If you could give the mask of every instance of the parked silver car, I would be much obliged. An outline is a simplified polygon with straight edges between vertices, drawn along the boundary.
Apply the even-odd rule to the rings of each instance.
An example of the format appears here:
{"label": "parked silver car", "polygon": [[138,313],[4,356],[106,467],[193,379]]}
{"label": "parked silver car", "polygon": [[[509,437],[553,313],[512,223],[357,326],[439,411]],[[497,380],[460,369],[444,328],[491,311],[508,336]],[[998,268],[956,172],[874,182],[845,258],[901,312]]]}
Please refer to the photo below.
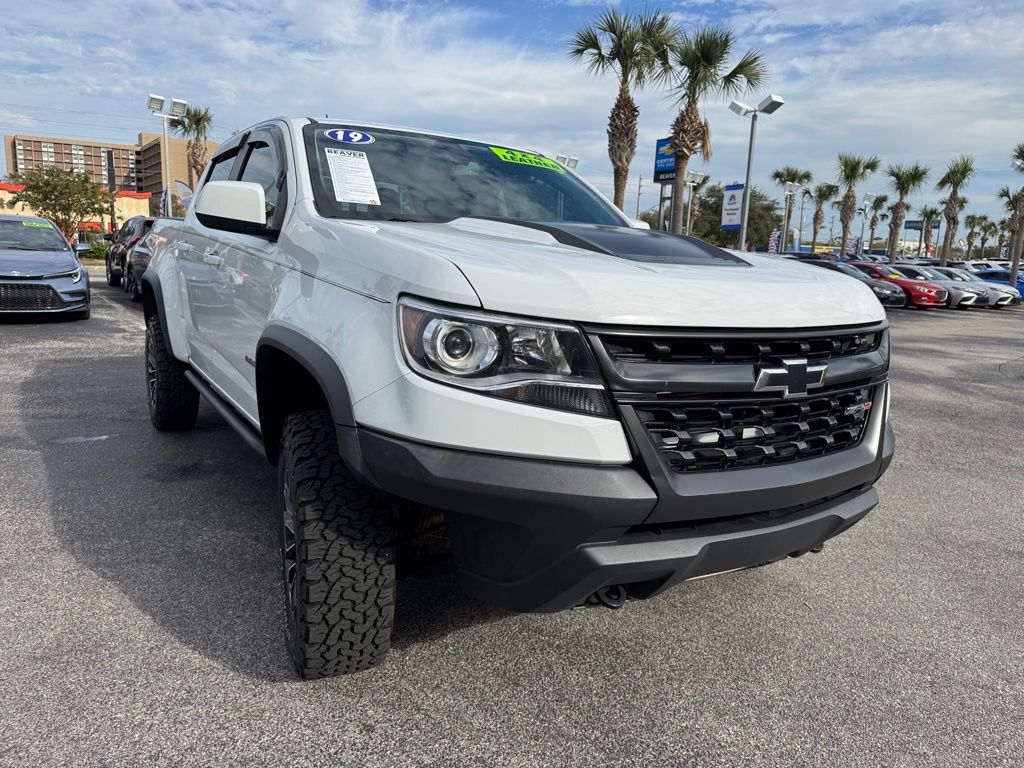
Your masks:
{"label": "parked silver car", "polygon": [[4,214],[0,214],[0,314],[62,313],[72,317],[84,319],[90,316],[90,293],[88,272],[78,260],[78,255],[90,251],[91,247],[85,244],[71,245],[52,221],[40,217]]}
{"label": "parked silver car", "polygon": [[972,306],[979,307],[988,306],[990,301],[988,292],[986,288],[961,281],[952,280],[946,275],[937,271],[932,267],[900,263],[896,267],[907,277],[913,280],[926,281],[946,289],[948,293],[947,306],[955,308],[965,309]]}
{"label": "parked silver car", "polygon": [[1019,292],[1009,286],[1002,286],[984,281],[971,272],[953,267],[929,267],[931,271],[936,272],[955,282],[962,283],[972,288],[987,290],[989,300],[988,307],[997,309],[1012,303],[1015,299],[1019,299]]}

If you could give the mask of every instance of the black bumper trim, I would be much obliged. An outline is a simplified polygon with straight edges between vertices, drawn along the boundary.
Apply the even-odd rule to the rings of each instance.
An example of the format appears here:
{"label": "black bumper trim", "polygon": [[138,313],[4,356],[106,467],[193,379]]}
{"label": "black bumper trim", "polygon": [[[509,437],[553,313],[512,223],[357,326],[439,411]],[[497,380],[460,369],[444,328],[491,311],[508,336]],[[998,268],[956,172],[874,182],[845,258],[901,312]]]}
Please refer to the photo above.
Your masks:
{"label": "black bumper trim", "polygon": [[[887,456],[870,463],[835,498],[783,516],[763,514],[804,504],[801,492],[789,494],[780,486],[757,502],[755,493],[740,494],[751,515],[729,520],[704,521],[692,519],[693,499],[673,501],[674,522],[691,522],[660,535],[636,527],[653,522],[651,513],[660,503],[651,485],[632,467],[573,464],[468,452],[415,443],[358,428],[344,440],[351,451],[357,443],[362,476],[399,497],[445,510],[449,536],[464,589],[474,596],[514,611],[556,611],[577,605],[602,586],[626,584],[632,597],[648,597],[683,580],[727,570],[754,566],[813,549],[862,518],[879,501],[870,483],[883,471]],[[716,474],[718,518],[734,514],[731,504],[735,471]],[[792,483],[792,474],[781,472]]]}
{"label": "black bumper trim", "polygon": [[771,563],[789,556],[797,556],[818,548],[827,540],[850,528],[878,504],[878,496],[874,488],[869,487],[803,512],[762,525],[740,522],[731,532],[721,531],[723,524],[714,525],[715,532],[671,535],[640,534],[605,543],[581,546],[566,559],[517,583],[501,583],[473,573],[462,573],[463,587],[472,594],[512,610],[538,612],[552,612],[579,605],[591,594],[602,587],[624,584],[630,596],[645,599],[660,593],[686,580]]}

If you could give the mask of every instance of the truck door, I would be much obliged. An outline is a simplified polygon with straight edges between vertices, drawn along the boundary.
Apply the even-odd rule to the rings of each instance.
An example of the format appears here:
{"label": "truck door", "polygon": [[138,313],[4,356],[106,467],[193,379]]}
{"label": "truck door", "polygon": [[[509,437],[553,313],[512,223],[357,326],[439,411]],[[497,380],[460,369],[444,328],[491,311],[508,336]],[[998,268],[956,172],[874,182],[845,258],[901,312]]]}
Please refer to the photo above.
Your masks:
{"label": "truck door", "polygon": [[287,156],[282,131],[276,126],[270,125],[253,130],[242,144],[232,175],[235,180],[257,183],[263,187],[266,201],[268,235],[204,231],[198,226],[196,232],[204,237],[200,258],[205,268],[206,279],[231,302],[228,306],[212,303],[196,307],[195,311],[212,359],[218,370],[218,382],[226,394],[236,405],[255,420],[258,416],[255,388],[255,366],[256,344],[266,325],[275,299],[275,275],[279,269],[279,247],[276,240],[269,232],[280,231],[286,211],[288,192]]}

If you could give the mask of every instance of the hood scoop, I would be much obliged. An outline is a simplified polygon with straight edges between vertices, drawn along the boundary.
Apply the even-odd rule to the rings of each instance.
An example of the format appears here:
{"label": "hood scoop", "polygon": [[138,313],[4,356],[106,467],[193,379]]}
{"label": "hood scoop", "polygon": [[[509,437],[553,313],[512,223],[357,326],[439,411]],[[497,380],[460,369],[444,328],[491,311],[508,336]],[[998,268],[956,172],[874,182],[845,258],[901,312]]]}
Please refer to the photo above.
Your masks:
{"label": "hood scoop", "polygon": [[747,267],[752,266],[737,255],[729,253],[695,238],[659,231],[587,224],[551,223],[487,217],[492,221],[535,229],[548,234],[561,244],[641,263],[665,265]]}

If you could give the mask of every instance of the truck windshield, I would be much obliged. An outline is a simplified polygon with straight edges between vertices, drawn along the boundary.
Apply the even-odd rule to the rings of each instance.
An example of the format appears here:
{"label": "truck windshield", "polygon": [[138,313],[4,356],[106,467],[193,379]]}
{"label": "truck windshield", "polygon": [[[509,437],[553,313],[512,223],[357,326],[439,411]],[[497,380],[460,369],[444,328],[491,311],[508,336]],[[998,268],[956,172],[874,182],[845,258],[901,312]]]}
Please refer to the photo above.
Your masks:
{"label": "truck windshield", "polygon": [[53,224],[44,220],[21,219],[0,220],[0,250],[57,251],[68,251],[68,246],[63,237]]}
{"label": "truck windshield", "polygon": [[488,144],[401,131],[345,125],[306,125],[304,138],[318,212],[329,217],[384,221],[446,222],[463,217],[487,217],[627,226],[617,211],[561,165],[541,155]]}

